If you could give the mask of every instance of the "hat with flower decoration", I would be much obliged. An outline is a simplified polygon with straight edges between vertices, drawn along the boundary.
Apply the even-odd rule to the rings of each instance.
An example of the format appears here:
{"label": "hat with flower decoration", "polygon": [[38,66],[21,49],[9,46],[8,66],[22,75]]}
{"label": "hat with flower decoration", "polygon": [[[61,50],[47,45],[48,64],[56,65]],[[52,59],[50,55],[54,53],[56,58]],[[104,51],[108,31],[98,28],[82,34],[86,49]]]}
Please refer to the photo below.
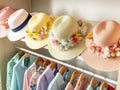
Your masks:
{"label": "hat with flower decoration", "polygon": [[69,60],[74,58],[79,55],[86,49],[85,42],[85,41],[82,36],[80,32],[79,31],[79,26],[77,21],[72,17],[68,15],[65,15],[58,17],[55,21],[50,31],[48,45],[48,49],[51,55],[55,58],[61,60]]}
{"label": "hat with flower decoration", "polygon": [[54,16],[48,16],[47,14],[43,13],[38,13],[34,15],[33,15],[31,19],[30,19],[28,23],[28,27],[26,31],[25,42],[28,47],[32,49],[38,49],[45,46],[46,44],[47,46],[48,40],[48,35],[53,22],[54,22],[54,21],[56,17]]}
{"label": "hat with flower decoration", "polygon": [[8,25],[8,19],[10,15],[14,12],[14,10],[8,6],[3,8],[0,10],[0,38],[2,38],[8,35],[10,29]]}
{"label": "hat with flower decoration", "polygon": [[101,22],[96,25],[95,26],[93,29],[93,33],[89,33],[86,39],[86,43],[87,49],[82,55],[83,58],[86,63],[92,67],[98,70],[102,71],[106,71],[111,72],[109,71],[114,71],[118,70],[120,63],[120,24],[115,21],[111,20],[106,20]]}

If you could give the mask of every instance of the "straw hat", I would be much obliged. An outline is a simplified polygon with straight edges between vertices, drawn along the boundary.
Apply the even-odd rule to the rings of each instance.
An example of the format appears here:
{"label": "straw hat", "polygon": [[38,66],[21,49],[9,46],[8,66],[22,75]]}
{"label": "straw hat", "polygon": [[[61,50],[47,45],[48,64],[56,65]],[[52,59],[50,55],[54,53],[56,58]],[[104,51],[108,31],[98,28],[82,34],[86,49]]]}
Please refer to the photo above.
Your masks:
{"label": "straw hat", "polygon": [[63,15],[63,16],[58,17],[55,21],[50,32],[49,36],[48,49],[51,55],[57,59],[62,60],[69,60],[74,58],[79,55],[84,51],[86,47],[85,46],[85,42],[81,36],[81,35],[78,30],[78,24],[73,17],[67,15]]}
{"label": "straw hat", "polygon": [[109,71],[114,71],[118,70],[120,63],[120,24],[115,21],[109,20],[105,20],[107,21],[103,21],[97,24],[93,29],[93,33],[89,34],[88,35],[86,41],[87,49],[82,55],[83,58],[86,63],[92,67],[98,70],[102,71],[106,71],[111,72]]}
{"label": "straw hat", "polygon": [[48,37],[49,31],[51,27],[53,22],[54,22],[55,17],[52,17],[51,15],[51,17],[44,13],[38,13],[34,15],[33,15],[31,19],[29,20],[28,25],[28,29],[26,30],[27,34],[26,32],[25,42],[28,47],[32,49],[38,49],[45,46],[46,44],[47,46],[48,41]]}
{"label": "straw hat", "polygon": [[4,8],[0,10],[0,38],[2,38],[8,35],[8,33],[10,29],[8,25],[8,20],[9,16],[15,11],[13,9],[7,6],[8,7],[4,7]]}
{"label": "straw hat", "polygon": [[24,37],[25,35],[25,33],[27,26],[26,26],[28,22],[31,17],[31,16],[27,11],[23,9],[20,9],[18,10],[11,15],[8,20],[8,24],[11,30],[10,31],[8,35],[8,39],[11,41],[16,41]]}

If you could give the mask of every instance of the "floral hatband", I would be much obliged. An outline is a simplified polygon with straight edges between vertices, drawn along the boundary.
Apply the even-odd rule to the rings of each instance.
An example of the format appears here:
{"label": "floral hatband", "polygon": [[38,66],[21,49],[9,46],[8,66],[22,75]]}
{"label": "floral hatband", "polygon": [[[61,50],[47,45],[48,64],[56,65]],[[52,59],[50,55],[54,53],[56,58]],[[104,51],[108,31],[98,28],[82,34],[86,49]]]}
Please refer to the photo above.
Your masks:
{"label": "floral hatband", "polygon": [[60,41],[56,39],[54,35],[53,30],[51,30],[50,33],[50,40],[54,46],[61,50],[68,50],[68,49],[73,47],[79,43],[79,42],[82,38],[80,33],[78,32],[71,35],[69,39],[64,39]]}
{"label": "floral hatband", "polygon": [[41,40],[47,38],[50,30],[54,21],[55,21],[56,17],[54,16],[50,16],[50,21],[46,23],[46,25],[40,28],[39,32],[30,32],[29,28],[28,30],[27,28],[26,32],[28,36],[29,37],[35,40]]}
{"label": "floral hatband", "polygon": [[92,33],[89,33],[87,36],[87,44],[91,51],[93,53],[99,56],[102,56],[104,58],[113,58],[120,57],[120,40],[118,40],[118,42],[119,43],[108,46],[102,48],[102,47],[95,45],[94,40],[93,42],[93,37]]}

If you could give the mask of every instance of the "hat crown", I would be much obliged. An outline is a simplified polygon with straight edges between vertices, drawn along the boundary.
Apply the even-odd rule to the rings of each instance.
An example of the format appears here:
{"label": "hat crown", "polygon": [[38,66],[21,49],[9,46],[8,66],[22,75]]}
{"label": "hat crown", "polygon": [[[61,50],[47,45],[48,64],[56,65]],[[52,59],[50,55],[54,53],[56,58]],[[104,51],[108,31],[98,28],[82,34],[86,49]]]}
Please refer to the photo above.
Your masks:
{"label": "hat crown", "polygon": [[116,43],[117,43],[120,38],[120,27],[119,23],[116,22],[111,20],[106,20],[108,21],[104,21],[96,25],[93,29],[93,37],[94,43],[98,46],[99,46],[103,47],[112,45]]}
{"label": "hat crown", "polygon": [[70,38],[72,34],[76,33],[78,30],[78,24],[74,19],[73,17],[67,15],[63,15],[63,16],[58,17],[55,21],[52,27],[53,33],[56,39],[60,41],[64,39],[66,39]]}
{"label": "hat crown", "polygon": [[11,29],[13,29],[19,26],[25,21],[28,16],[28,12],[27,11],[23,9],[20,9],[18,10],[11,15],[8,20],[8,25],[9,25]]}
{"label": "hat crown", "polygon": [[0,21],[7,21],[9,17],[14,11],[13,9],[7,6],[7,7],[4,8],[0,10]]}
{"label": "hat crown", "polygon": [[40,13],[33,15],[31,19],[30,19],[28,23],[28,27],[31,32],[38,32],[40,29],[41,28],[46,25],[49,20],[50,22],[50,19],[48,15],[44,13]]}

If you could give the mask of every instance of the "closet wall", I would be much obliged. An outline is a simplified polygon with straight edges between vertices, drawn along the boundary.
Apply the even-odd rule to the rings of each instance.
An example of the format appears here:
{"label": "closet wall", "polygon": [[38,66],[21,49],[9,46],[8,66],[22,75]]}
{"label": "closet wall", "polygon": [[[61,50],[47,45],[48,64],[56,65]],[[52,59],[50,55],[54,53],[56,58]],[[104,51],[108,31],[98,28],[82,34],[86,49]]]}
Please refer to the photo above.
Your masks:
{"label": "closet wall", "polygon": [[[10,6],[15,9],[22,8],[26,9],[27,11],[36,12],[34,11],[41,12],[45,12],[49,14],[55,15],[59,15],[68,14],[73,16],[77,19],[83,18],[84,19],[95,21],[99,21],[107,19],[111,19],[115,20],[119,22],[120,20],[120,11],[119,13],[120,7],[120,1],[118,0],[110,0],[112,1],[106,0],[45,0],[47,1],[43,0],[0,0],[0,8],[1,8],[5,6]],[[8,61],[16,52],[16,50],[14,46],[14,42],[11,42],[6,38],[2,39],[0,39],[0,90],[7,90],[5,89],[6,73],[6,65]],[[88,70],[93,71],[95,72],[93,73],[97,73],[101,75],[105,76],[114,80],[117,80],[118,73],[117,71],[115,72],[110,73],[102,72],[95,70],[86,65],[82,60],[75,60],[73,61],[68,61],[69,64],[73,64],[78,67],[81,67]]]}
{"label": "closet wall", "polygon": [[[10,57],[11,59],[12,57],[16,52],[17,51],[14,46],[14,42],[10,42],[7,38],[2,38],[4,39],[0,39],[0,90],[6,90],[6,66],[9,59],[10,61]],[[0,8],[2,8],[6,6],[9,6],[15,9],[23,8],[30,12],[31,8],[30,10],[30,4],[31,6],[30,1],[31,0],[0,0]]]}

